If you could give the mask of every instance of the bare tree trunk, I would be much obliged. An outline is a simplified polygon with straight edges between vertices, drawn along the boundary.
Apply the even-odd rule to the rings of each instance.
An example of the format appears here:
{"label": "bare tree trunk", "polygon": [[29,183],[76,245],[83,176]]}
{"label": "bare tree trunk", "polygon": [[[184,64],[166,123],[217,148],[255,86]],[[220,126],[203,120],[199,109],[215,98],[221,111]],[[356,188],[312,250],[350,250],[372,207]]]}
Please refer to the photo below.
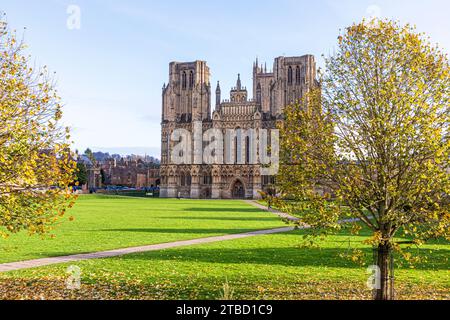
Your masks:
{"label": "bare tree trunk", "polygon": [[377,287],[376,293],[375,300],[394,300],[393,293],[393,279],[390,273],[391,265],[392,261],[391,252],[392,248],[390,244],[387,244],[380,244],[378,248],[378,253],[377,264],[380,270],[380,275],[379,273],[380,281],[380,285],[378,289]]}

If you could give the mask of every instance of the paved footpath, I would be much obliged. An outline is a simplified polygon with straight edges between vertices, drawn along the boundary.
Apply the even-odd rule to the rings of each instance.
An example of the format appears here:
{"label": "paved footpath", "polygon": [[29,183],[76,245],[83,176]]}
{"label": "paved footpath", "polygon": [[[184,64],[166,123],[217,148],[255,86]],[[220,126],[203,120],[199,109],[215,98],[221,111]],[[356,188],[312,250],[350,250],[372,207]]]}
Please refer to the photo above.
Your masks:
{"label": "paved footpath", "polygon": [[[130,254],[148,252],[180,247],[211,243],[239,239],[253,237],[263,235],[288,232],[294,230],[294,226],[274,229],[254,231],[245,233],[219,236],[174,242],[144,246],[128,248],[99,252],[66,256],[46,258],[19,262],[0,264],[0,272],[14,271],[39,267],[57,264],[75,262],[85,260],[105,258],[115,257]],[[247,203],[266,211],[276,214],[283,218],[292,220],[296,218],[274,210],[267,210],[267,208],[253,201],[247,201]]]}
{"label": "paved footpath", "polygon": [[251,205],[260,209],[277,215],[283,219],[284,219],[288,220],[292,222],[296,222],[299,221],[299,218],[295,217],[290,215],[276,210],[271,208],[270,209],[265,206],[261,204],[256,201],[250,200],[246,200],[245,202]]}

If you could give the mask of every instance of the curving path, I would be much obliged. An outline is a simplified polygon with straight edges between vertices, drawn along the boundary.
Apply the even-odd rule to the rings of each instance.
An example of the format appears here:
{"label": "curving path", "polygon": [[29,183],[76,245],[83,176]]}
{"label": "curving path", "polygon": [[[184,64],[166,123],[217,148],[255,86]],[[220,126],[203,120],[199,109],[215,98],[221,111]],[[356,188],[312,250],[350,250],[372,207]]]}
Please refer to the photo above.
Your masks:
{"label": "curving path", "polygon": [[[211,237],[165,243],[120,249],[92,253],[80,254],[66,256],[45,258],[25,261],[0,264],[0,272],[14,271],[64,263],[75,262],[85,260],[105,258],[115,257],[130,254],[161,250],[180,247],[218,242],[246,238],[263,235],[288,232],[294,230],[294,227],[286,227],[282,228],[279,228],[267,230],[262,230],[244,233]],[[248,203],[258,208],[275,214],[286,220],[297,221],[296,218],[272,209],[270,210],[256,202],[252,201],[245,201]]]}
{"label": "curving path", "polygon": [[251,205],[260,209],[277,215],[283,219],[285,219],[292,222],[298,222],[299,220],[299,218],[295,217],[290,215],[271,208],[270,209],[263,205],[255,201],[251,200],[246,200],[245,202]]}

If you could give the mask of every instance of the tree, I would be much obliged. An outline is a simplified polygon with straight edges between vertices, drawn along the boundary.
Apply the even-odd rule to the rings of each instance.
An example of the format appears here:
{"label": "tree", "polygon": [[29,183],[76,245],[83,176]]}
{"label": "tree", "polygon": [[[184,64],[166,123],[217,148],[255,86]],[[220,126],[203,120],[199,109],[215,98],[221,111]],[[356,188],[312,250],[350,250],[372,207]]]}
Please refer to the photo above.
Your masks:
{"label": "tree", "polygon": [[269,210],[272,208],[274,202],[276,202],[276,197],[277,197],[276,193],[276,189],[272,186],[269,186],[266,190],[258,192],[262,200],[267,203],[267,206]]}
{"label": "tree", "polygon": [[373,245],[377,253],[377,264],[380,274],[380,286],[376,291],[376,299],[393,299],[394,290],[389,265],[393,251],[401,253],[406,259],[410,255],[393,240],[397,236],[404,236],[411,240],[409,245],[420,245],[431,239],[441,237],[450,239],[450,180],[449,175],[450,71],[447,56],[409,25],[403,26],[388,20],[375,20],[352,25],[340,37],[336,53],[326,60],[326,68],[320,80],[320,89],[311,91],[301,103],[286,107],[286,120],[281,127],[281,166],[278,186],[286,200],[282,201],[283,209],[300,216],[301,221],[312,226],[312,236],[324,235],[344,229],[343,218],[356,218],[358,222],[351,225],[356,234],[364,223],[374,234],[367,242]]}
{"label": "tree", "polygon": [[101,178],[101,184],[103,185],[105,184],[107,179],[106,175],[106,171],[105,173],[104,169],[102,169],[100,170]]}
{"label": "tree", "polygon": [[74,179],[75,162],[73,161],[69,147],[69,129],[59,127],[59,122],[62,116],[60,100],[55,89],[55,84],[45,67],[39,70],[32,69],[27,62],[29,58],[23,55],[24,46],[23,42],[18,42],[15,34],[4,28],[0,35],[0,200],[0,235],[5,237],[25,229],[31,234],[44,234],[51,230],[55,223],[73,203],[74,199],[68,187]]}
{"label": "tree", "polygon": [[86,166],[84,163],[78,162],[77,165],[77,178],[76,182],[81,186],[86,185],[88,182],[88,174]]}
{"label": "tree", "polygon": [[94,154],[93,151],[89,148],[87,149],[86,149],[85,153],[84,153],[90,161],[94,164],[96,163],[96,159]]}

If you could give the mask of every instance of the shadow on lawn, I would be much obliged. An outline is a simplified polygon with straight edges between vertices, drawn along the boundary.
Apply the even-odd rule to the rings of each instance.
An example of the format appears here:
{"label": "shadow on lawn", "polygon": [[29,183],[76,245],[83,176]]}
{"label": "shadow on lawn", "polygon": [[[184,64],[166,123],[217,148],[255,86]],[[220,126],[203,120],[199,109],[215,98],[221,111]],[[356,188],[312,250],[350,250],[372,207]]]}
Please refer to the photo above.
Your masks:
{"label": "shadow on lawn", "polygon": [[243,228],[217,229],[212,228],[198,229],[190,229],[192,228],[187,229],[159,228],[134,228],[112,229],[103,229],[97,231],[104,232],[122,232],[153,233],[158,234],[156,233],[179,234],[213,234],[222,235],[237,234],[256,231],[266,229],[273,229],[277,227],[268,227],[266,228],[262,227],[257,228],[246,228],[248,229]]}
{"label": "shadow on lawn", "polygon": [[[336,248],[307,248],[285,247],[275,247],[271,248],[250,248],[246,249],[216,248],[209,249],[201,248],[195,248],[173,249],[157,252],[151,252],[124,256],[120,259],[127,260],[161,260],[181,262],[198,262],[222,264],[246,264],[297,267],[306,266],[361,269],[364,270],[368,267],[340,257],[339,254],[345,253],[346,249]],[[442,250],[438,253],[434,252],[432,258],[433,263],[417,265],[415,269],[428,270],[448,270],[448,263],[446,259],[450,250]],[[367,264],[371,264],[372,249],[362,249],[366,257]]]}
{"label": "shadow on lawn", "polygon": [[271,217],[247,217],[243,216],[235,217],[213,216],[205,216],[201,217],[195,216],[184,216],[178,215],[180,216],[171,216],[169,217],[159,216],[158,219],[175,220],[185,219],[188,220],[200,220],[205,221],[209,220],[224,221],[276,221],[280,221],[280,219],[275,216]]}
{"label": "shadow on lawn", "polygon": [[256,208],[241,208],[243,207],[233,208],[227,207],[207,208],[198,207],[196,208],[187,208],[183,209],[183,211],[190,212],[207,212],[211,213],[218,212],[224,212],[243,213],[263,213],[265,212],[261,210]]}

